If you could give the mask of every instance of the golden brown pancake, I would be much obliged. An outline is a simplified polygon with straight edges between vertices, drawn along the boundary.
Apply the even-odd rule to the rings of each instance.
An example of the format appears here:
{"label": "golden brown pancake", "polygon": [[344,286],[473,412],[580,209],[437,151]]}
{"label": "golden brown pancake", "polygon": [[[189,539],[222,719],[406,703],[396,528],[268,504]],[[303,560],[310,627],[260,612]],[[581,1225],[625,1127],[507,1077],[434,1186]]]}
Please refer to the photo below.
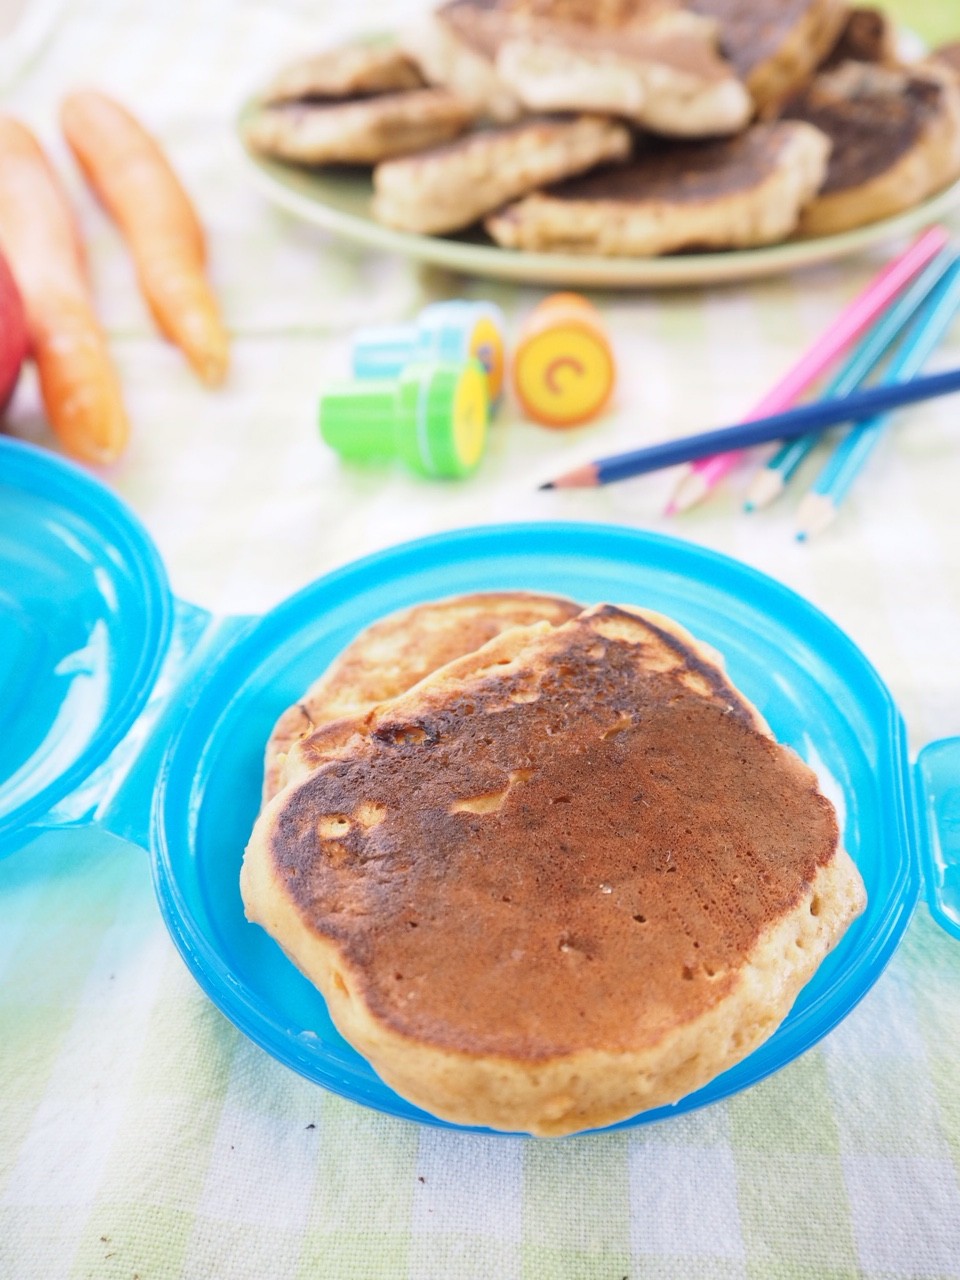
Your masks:
{"label": "golden brown pancake", "polygon": [[472,652],[510,627],[545,621],[557,626],[578,614],[582,606],[561,597],[516,591],[477,593],[418,604],[385,617],[363,630],[298,701],[280,716],[267,743],[262,802],[267,803],[287,782],[287,756],[296,743],[322,725],[338,719],[363,715],[378,703],[394,698],[446,663]]}
{"label": "golden brown pancake", "polygon": [[445,233],[467,227],[499,205],[567,175],[581,173],[600,163],[626,158],[632,143],[627,127],[604,117],[584,116],[533,118],[511,125],[477,131],[450,144],[378,165],[374,172],[373,214],[379,221],[401,230],[429,234]]}
{"label": "golden brown pancake", "polygon": [[[668,0],[601,0],[595,3],[564,0],[454,0],[437,10],[433,24],[444,32],[445,48],[457,44],[490,67],[496,81],[529,111],[585,111],[615,114],[652,130],[685,136],[728,133],[745,125],[752,111],[749,96],[729,65],[716,51],[716,25]],[[438,74],[439,59],[424,58],[427,77]],[[449,78],[441,82],[456,87],[460,80]],[[502,101],[503,92],[491,96]]]}
{"label": "golden brown pancake", "polygon": [[462,99],[443,89],[429,88],[339,100],[309,99],[259,105],[252,109],[242,128],[245,141],[254,151],[278,159],[306,165],[354,164],[371,165],[392,157],[403,156],[442,143],[464,132],[474,119],[474,112]]}
{"label": "golden brown pancake", "polygon": [[261,923],[324,994],[334,1023],[391,1087],[417,1105],[450,1121],[544,1134],[562,1134],[603,1125],[681,1097],[745,1056],[775,1029],[823,957],[864,904],[860,875],[839,845],[836,815],[805,763],[771,738],[762,720],[706,651],[677,625],[602,604],[557,628],[544,623],[507,632],[364,717],[327,726],[303,743],[314,771],[276,797],[259,818],[245,856],[240,885],[249,919]]}
{"label": "golden brown pancake", "polygon": [[520,117],[523,109],[515,94],[497,72],[492,52],[457,30],[456,24],[447,21],[447,5],[436,12],[424,15],[400,32],[401,45],[414,60],[428,83],[453,89],[468,102],[481,118],[497,123],[509,123]]}
{"label": "golden brown pancake", "polygon": [[896,32],[892,19],[881,10],[868,7],[860,7],[849,10],[837,41],[822,64],[824,68],[836,66],[846,61],[851,61],[897,65],[899,61]]}
{"label": "golden brown pancake", "polygon": [[928,62],[946,71],[956,78],[960,80],[960,40],[948,43],[938,46],[929,57]]}
{"label": "golden brown pancake", "polygon": [[277,74],[260,97],[262,102],[271,104],[299,100],[336,100],[422,88],[425,82],[411,59],[399,47],[357,42],[325,50],[290,63]]}
{"label": "golden brown pancake", "polygon": [[882,219],[909,208],[947,185],[960,174],[960,87],[948,74],[929,65],[897,69],[868,63],[848,62],[819,74],[804,92],[786,103],[783,116],[811,123],[830,138],[832,146],[826,177],[820,192],[801,214],[800,231],[810,235],[830,234]]}
{"label": "golden brown pancake", "polygon": [[847,7],[844,0],[691,0],[690,7],[700,14],[714,19],[719,24],[719,46],[746,85],[758,109],[764,113],[804,84],[835,43],[846,19]]}
{"label": "golden brown pancake", "polygon": [[648,144],[630,164],[596,172],[559,184],[500,210],[484,221],[488,233],[503,247],[537,251],[648,256],[689,249],[745,247],[784,240],[796,226],[802,209],[820,187],[826,168],[829,143],[820,131],[797,122],[758,123],[734,138],[703,142]]}

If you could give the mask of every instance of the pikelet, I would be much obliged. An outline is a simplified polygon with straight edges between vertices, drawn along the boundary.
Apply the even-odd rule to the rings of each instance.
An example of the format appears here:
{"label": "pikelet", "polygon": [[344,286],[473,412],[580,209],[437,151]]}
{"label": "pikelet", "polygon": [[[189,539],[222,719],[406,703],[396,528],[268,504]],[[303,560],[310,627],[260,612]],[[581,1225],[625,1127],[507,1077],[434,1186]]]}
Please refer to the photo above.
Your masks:
{"label": "pikelet", "polygon": [[283,67],[260,95],[260,102],[271,104],[301,100],[320,101],[334,101],[423,88],[425,81],[413,61],[397,46],[356,42],[329,48],[296,60]]}
{"label": "pikelet", "polygon": [[772,111],[782,99],[806,83],[816,68],[832,50],[844,28],[850,12],[844,0],[690,0],[691,9],[718,22],[720,47],[746,85],[755,104],[762,114]]}
{"label": "pikelet", "polygon": [[831,152],[823,187],[801,214],[799,232],[812,236],[833,234],[885,218],[916,205],[960,176],[960,84],[948,71],[929,62],[901,68],[849,61],[818,74],[808,86],[785,105],[784,117],[813,124],[831,140]]}
{"label": "pikelet", "polygon": [[476,113],[463,98],[446,90],[428,87],[415,63],[397,46],[355,41],[318,51],[284,66],[263,90],[247,112],[241,130],[249,148],[275,159],[311,166],[354,164],[370,166],[384,159],[429,147],[459,135],[474,121]]}
{"label": "pikelet", "polygon": [[550,1135],[593,1128],[677,1099],[741,1059],[774,1031],[804,984],[865,903],[860,875],[840,845],[836,814],[800,757],[773,740],[761,716],[728,680],[716,655],[669,620],[600,604],[557,628],[545,623],[511,629],[362,717],[328,725],[297,745],[302,773],[260,815],[246,852],[240,883],[248,918],[262,924],[322,992],[336,1026],[393,1089],[419,1106],[453,1122]]}
{"label": "pikelet", "polygon": [[625,159],[631,150],[631,134],[623,124],[601,115],[530,117],[517,123],[476,131],[453,142],[416,154],[387,161],[374,168],[372,213],[379,221],[401,230],[427,234],[444,233],[465,228],[499,206],[564,177],[588,170],[598,164]]}
{"label": "pikelet", "polygon": [[446,663],[472,652],[508,628],[544,620],[556,626],[579,614],[582,606],[561,597],[516,591],[468,594],[420,604],[389,615],[363,630],[301,697],[279,717],[266,747],[263,794],[265,804],[287,783],[287,756],[297,742],[323,725],[342,718],[364,715],[379,703],[395,697]]}
{"label": "pikelet", "polygon": [[463,92],[475,92],[495,119],[511,119],[519,105],[532,112],[607,112],[654,131],[683,136],[702,136],[734,132],[746,124],[752,112],[751,98],[728,61],[716,50],[716,22],[689,11],[674,0],[452,0],[438,8],[420,38],[407,34],[407,45],[429,80]]}
{"label": "pikelet", "polygon": [[744,248],[781,241],[796,228],[802,209],[815,195],[824,178],[831,143],[821,131],[800,121],[757,123],[735,137],[692,142],[646,141],[629,164],[604,168],[536,192],[491,214],[484,222],[489,235],[504,247],[536,251],[651,256],[687,249]]}
{"label": "pikelet", "polygon": [[474,113],[462,99],[443,89],[425,88],[340,99],[301,99],[254,105],[243,125],[244,140],[251,149],[269,157],[310,166],[341,165],[374,165],[389,158],[403,156],[442,143],[464,132],[473,121]]}

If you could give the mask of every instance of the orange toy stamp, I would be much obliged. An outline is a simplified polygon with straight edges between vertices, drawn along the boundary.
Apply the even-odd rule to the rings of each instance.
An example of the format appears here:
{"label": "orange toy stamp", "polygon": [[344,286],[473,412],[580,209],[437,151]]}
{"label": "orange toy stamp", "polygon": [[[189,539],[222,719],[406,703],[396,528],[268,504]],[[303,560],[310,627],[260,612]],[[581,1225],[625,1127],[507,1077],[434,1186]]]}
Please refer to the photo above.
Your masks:
{"label": "orange toy stamp", "polygon": [[518,338],[513,359],[513,378],[516,394],[526,414],[535,421],[551,427],[573,426],[587,421],[600,412],[609,399],[614,385],[616,371],[613,351],[597,309],[579,294],[559,293],[544,299],[529,316]]}

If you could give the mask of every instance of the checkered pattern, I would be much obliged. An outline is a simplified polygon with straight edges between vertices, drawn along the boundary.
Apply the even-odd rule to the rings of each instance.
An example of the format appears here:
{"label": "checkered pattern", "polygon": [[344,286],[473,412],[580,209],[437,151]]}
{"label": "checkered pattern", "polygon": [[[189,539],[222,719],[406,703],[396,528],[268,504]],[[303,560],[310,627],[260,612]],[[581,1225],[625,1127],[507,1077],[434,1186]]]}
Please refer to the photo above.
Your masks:
{"label": "checkered pattern", "polygon": [[[365,1111],[304,1082],[249,1043],[208,1002],[185,971],[158,917],[145,856],[91,831],[46,838],[0,864],[0,1275],[6,1280],[370,1280],[375,1277],[543,1280],[933,1278],[960,1277],[960,950],[919,910],[893,963],[865,1000],[821,1045],[763,1084],[711,1109],[629,1132],[553,1143],[478,1137],[418,1127]],[[317,443],[315,398],[326,377],[344,374],[350,331],[361,322],[403,320],[429,298],[492,297],[515,323],[542,291],[458,278],[345,245],[270,208],[243,180],[230,127],[240,100],[287,54],[331,37],[344,12],[329,0],[165,0],[76,0],[63,6],[45,44],[5,89],[7,106],[37,129],[70,185],[90,248],[92,272],[136,427],[133,448],[108,479],[144,520],[162,550],[178,594],[220,612],[258,612],[336,564],[399,540],[458,525],[521,517],[602,520],[674,531],[752,563],[810,597],[851,633],[886,677],[919,744],[960,730],[960,539],[956,534],[957,404],[922,405],[883,444],[832,531],[805,548],[791,540],[796,498],[749,520],[738,513],[748,471],[741,468],[711,502],[670,527],[658,514],[674,477],[657,475],[594,492],[533,493],[535,482],[591,456],[729,419],[753,402],[878,266],[875,256],[745,287],[599,299],[622,360],[617,403],[601,424],[560,434],[522,423],[508,406],[478,476],[463,485],[431,485],[400,472],[347,470]],[[156,338],[117,236],[77,178],[56,128],[57,95],[75,82],[96,82],[130,103],[164,140],[210,227],[212,270],[234,337],[234,371],[222,392],[199,389],[177,354]],[[29,378],[18,395],[11,430],[48,444]],[[370,0],[349,6],[351,19],[395,26],[406,7]],[[931,33],[945,37],[960,21],[945,0],[926,0]],[[934,365],[958,362],[957,329]]]}

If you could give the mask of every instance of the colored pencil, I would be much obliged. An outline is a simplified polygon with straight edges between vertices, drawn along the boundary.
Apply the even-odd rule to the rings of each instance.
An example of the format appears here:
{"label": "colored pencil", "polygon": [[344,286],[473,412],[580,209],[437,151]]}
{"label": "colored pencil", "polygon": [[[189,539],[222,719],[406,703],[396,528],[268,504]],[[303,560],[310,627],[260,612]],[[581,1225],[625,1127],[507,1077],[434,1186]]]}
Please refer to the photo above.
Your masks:
{"label": "colored pencil", "polygon": [[669,440],[637,450],[588,463],[540,485],[540,489],[594,487],[698,459],[726,449],[741,449],[775,440],[792,438],[846,422],[869,419],[878,413],[912,403],[960,391],[960,367],[944,372],[895,384],[870,387],[848,396],[812,402],[766,418],[741,422],[688,437]]}
{"label": "colored pencil", "polygon": [[[838,507],[881,437],[892,416],[890,412],[881,412],[852,428],[840,442],[799,507],[797,538],[804,540],[825,529],[835,517]],[[915,386],[922,380],[915,377],[946,334],[960,309],[960,262],[955,262],[918,313],[909,331],[884,375],[883,385]]]}
{"label": "colored pencil", "polygon": [[[785,410],[797,401],[800,396],[887,306],[901,290],[947,243],[948,233],[942,226],[934,226],[925,231],[905,252],[887,264],[853,300],[847,304],[827,329],[746,416],[745,420],[757,419]],[[731,451],[701,459],[679,482],[664,514],[674,514],[688,509],[701,500],[738,462],[738,451]]]}
{"label": "colored pencil", "polygon": [[[939,253],[891,306],[873,325],[837,374],[823,390],[823,398],[847,395],[859,388],[899,337],[917,311],[958,255],[948,247]],[[779,496],[805,458],[818,443],[819,435],[811,434],[785,443],[756,474],[748,489],[744,509],[750,511],[766,506]]]}

